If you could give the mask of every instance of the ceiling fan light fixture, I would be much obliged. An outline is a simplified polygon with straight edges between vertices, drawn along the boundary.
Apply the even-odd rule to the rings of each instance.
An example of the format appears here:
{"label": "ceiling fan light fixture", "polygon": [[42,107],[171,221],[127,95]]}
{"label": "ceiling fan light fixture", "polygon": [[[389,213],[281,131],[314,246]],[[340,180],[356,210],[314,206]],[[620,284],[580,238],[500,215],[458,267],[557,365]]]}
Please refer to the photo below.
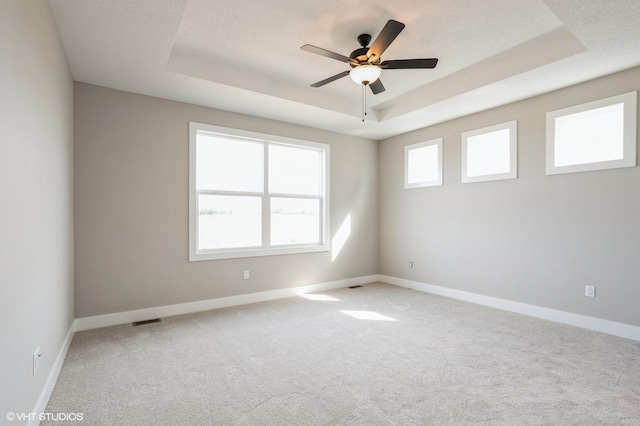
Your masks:
{"label": "ceiling fan light fixture", "polygon": [[382,70],[378,66],[372,65],[359,65],[351,70],[349,74],[353,81],[358,84],[367,85],[372,83],[376,81],[380,76]]}

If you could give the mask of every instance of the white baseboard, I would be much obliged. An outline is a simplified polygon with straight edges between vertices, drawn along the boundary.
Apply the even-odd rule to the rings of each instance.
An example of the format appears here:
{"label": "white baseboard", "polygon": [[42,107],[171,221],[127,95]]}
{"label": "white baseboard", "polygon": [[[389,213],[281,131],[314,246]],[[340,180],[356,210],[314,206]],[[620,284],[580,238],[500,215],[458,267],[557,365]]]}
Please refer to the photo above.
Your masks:
{"label": "white baseboard", "polygon": [[76,319],[76,331],[80,331],[139,321],[156,318],[185,314],[221,308],[235,306],[289,297],[306,293],[322,291],[347,287],[355,285],[360,285],[378,281],[379,275],[372,275],[329,282],[255,293],[191,302],[109,314]]}
{"label": "white baseboard", "polygon": [[517,313],[570,325],[582,328],[605,333],[633,340],[640,341],[640,327],[612,321],[537,306],[468,292],[389,276],[380,275],[378,279],[383,282],[407,288],[460,300]]}
{"label": "white baseboard", "polygon": [[633,340],[640,341],[640,327],[621,323],[542,307],[473,293],[384,275],[371,275],[361,277],[276,290],[184,303],[75,319],[75,332],[150,319],[191,313],[289,297],[307,293],[330,290],[380,281],[394,285],[508,311],[609,334]]}
{"label": "white baseboard", "polygon": [[[49,374],[35,406],[31,413],[44,413],[60,373],[67,353],[73,338],[75,331],[75,321],[74,321],[68,331],[64,341],[60,349]],[[34,417],[28,422],[28,426],[36,426],[40,424],[39,418]]]}

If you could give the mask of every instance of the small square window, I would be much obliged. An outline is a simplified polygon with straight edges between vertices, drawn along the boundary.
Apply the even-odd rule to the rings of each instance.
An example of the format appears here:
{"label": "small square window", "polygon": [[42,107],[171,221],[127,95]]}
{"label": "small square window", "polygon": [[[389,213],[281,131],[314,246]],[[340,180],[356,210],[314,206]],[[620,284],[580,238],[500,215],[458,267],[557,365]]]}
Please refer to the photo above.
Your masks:
{"label": "small square window", "polygon": [[637,96],[636,91],[547,113],[547,146],[546,175],[636,166],[636,122]]}
{"label": "small square window", "polygon": [[443,139],[439,138],[426,142],[405,146],[405,188],[413,188],[433,186],[441,186],[443,181],[442,178],[442,151]]}
{"label": "small square window", "polygon": [[509,122],[462,133],[462,182],[464,183],[517,178],[517,121]]}

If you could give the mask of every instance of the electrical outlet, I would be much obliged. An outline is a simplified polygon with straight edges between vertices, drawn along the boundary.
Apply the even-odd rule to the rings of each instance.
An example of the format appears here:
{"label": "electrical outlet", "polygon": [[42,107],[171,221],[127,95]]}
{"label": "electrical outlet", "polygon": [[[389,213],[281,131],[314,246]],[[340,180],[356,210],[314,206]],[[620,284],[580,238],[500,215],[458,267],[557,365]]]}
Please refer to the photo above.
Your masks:
{"label": "electrical outlet", "polygon": [[414,264],[413,261],[409,261],[409,267],[412,268],[413,268]]}
{"label": "electrical outlet", "polygon": [[38,347],[35,351],[33,355],[33,374],[35,377],[35,375],[39,368],[42,355],[40,348]]}
{"label": "electrical outlet", "polygon": [[243,277],[243,279],[248,280],[250,278],[250,274],[249,270],[244,270]]}
{"label": "electrical outlet", "polygon": [[585,296],[588,297],[594,298],[595,296],[595,286],[586,285],[585,288]]}

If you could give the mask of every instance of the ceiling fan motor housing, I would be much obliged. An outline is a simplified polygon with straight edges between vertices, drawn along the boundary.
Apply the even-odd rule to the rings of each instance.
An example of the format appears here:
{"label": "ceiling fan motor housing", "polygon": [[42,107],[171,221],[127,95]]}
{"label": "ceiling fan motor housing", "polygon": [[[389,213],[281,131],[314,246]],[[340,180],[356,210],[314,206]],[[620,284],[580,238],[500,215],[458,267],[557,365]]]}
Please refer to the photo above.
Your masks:
{"label": "ceiling fan motor housing", "polygon": [[367,63],[369,58],[368,59],[367,53],[369,50],[368,46],[372,39],[371,35],[367,34],[362,34],[357,37],[358,42],[362,47],[355,50],[350,54],[350,58],[356,60],[358,63],[358,65],[351,63],[351,67],[354,68],[359,65]]}
{"label": "ceiling fan motor housing", "polygon": [[371,41],[372,37],[371,35],[367,34],[362,34],[358,36],[357,39],[359,43],[363,48],[368,46]]}

